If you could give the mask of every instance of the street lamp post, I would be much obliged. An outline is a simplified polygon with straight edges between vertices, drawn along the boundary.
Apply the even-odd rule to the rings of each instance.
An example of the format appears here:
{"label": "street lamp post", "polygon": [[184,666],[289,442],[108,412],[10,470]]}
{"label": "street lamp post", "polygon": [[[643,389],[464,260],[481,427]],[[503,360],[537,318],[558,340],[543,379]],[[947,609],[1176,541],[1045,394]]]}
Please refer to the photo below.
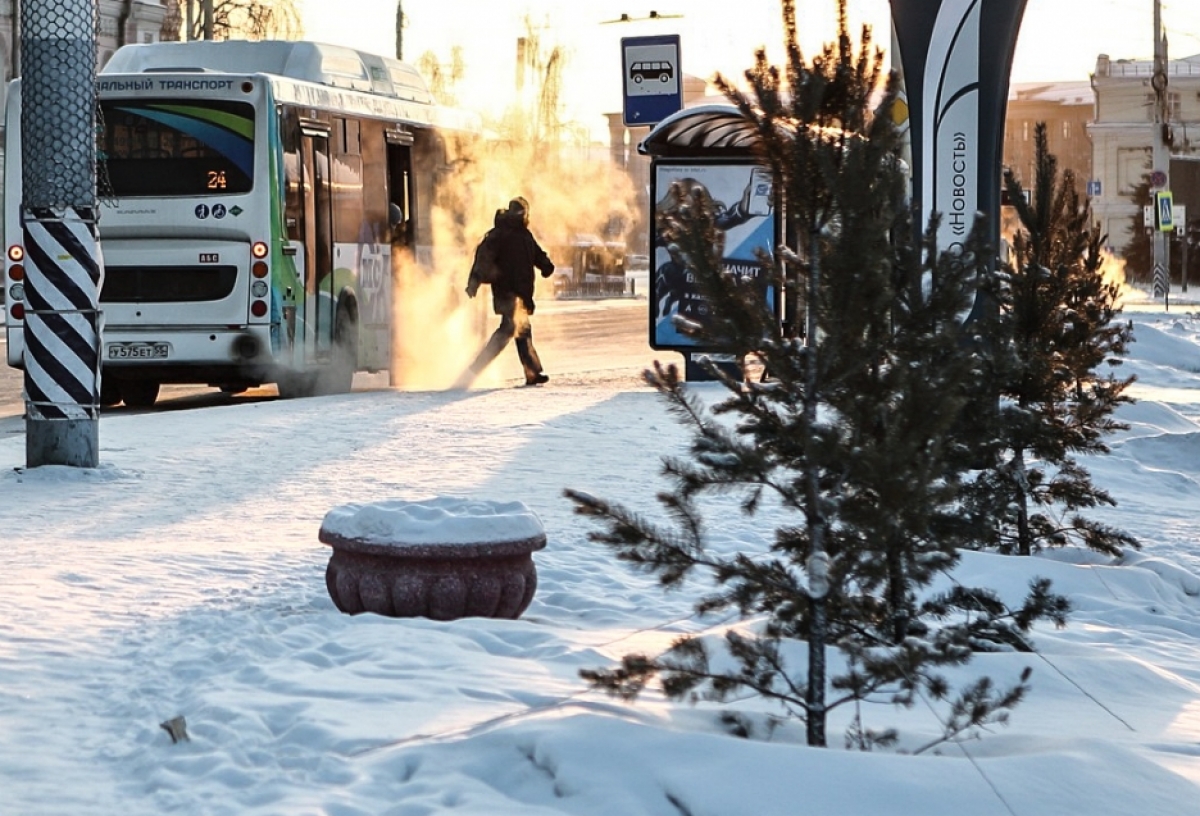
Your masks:
{"label": "street lamp post", "polygon": [[[1152,141],[1152,159],[1155,181],[1155,191],[1170,191],[1170,154],[1165,135],[1168,117],[1167,110],[1167,65],[1166,44],[1161,21],[1161,0],[1154,0],[1154,61],[1151,85],[1155,94]],[[1152,238],[1154,280],[1156,288],[1161,286],[1165,302],[1169,304],[1169,246],[1167,233],[1161,229],[1155,229]]]}

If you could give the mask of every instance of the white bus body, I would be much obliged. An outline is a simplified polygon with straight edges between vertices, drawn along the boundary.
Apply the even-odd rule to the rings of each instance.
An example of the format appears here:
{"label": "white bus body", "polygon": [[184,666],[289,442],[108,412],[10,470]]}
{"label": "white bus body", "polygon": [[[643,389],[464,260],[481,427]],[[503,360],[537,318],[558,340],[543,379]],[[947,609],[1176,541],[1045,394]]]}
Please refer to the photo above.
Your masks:
{"label": "white bus body", "polygon": [[[234,391],[274,381],[284,396],[348,391],[354,370],[388,370],[393,353],[393,240],[427,264],[432,256],[431,210],[437,179],[447,165],[447,135],[471,133],[475,123],[465,114],[436,106],[416,71],[398,61],[314,42],[228,42],[134,44],[120,49],[97,78],[100,110],[97,176],[100,244],[104,263],[101,402],[152,405],[162,383],[202,383]],[[15,80],[7,93],[4,210],[7,363],[23,367],[20,82]],[[402,226],[392,229],[393,204],[404,213]]]}

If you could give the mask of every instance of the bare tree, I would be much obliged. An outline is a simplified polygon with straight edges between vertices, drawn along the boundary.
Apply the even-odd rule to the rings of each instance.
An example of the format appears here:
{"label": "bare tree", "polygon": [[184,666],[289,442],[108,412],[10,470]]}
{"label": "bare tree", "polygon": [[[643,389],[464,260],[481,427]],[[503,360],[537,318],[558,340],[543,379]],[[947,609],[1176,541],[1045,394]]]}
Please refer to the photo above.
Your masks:
{"label": "bare tree", "polygon": [[179,33],[169,39],[184,40],[205,39],[205,12],[211,4],[212,38],[216,40],[245,39],[257,40],[270,38],[293,39],[302,36],[303,28],[296,0],[179,0],[178,4],[188,13],[168,14],[168,18],[179,27]]}
{"label": "bare tree", "polygon": [[449,63],[442,63],[433,51],[425,51],[417,61],[416,65],[434,97],[440,103],[453,106],[458,104],[457,88],[465,76],[466,68],[462,47],[457,45],[451,48]]}
{"label": "bare tree", "polygon": [[524,21],[525,33],[517,40],[516,71],[515,82],[519,103],[510,110],[501,129],[506,137],[546,144],[555,144],[560,141],[564,126],[561,115],[562,107],[563,71],[569,56],[563,46],[547,42],[542,33],[544,29],[527,16]]}
{"label": "bare tree", "polygon": [[159,40],[164,42],[179,41],[181,37],[182,21],[181,0],[167,0],[167,10],[160,28]]}

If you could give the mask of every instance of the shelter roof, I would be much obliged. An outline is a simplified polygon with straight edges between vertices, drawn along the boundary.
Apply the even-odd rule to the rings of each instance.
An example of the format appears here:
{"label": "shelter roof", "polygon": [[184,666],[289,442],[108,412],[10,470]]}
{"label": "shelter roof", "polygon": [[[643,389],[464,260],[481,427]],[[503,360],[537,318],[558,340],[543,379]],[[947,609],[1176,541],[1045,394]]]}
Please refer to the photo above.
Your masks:
{"label": "shelter roof", "polygon": [[760,138],[753,125],[732,105],[707,104],[684,109],[668,117],[654,127],[638,145],[638,152],[643,155],[658,156],[727,156],[731,153],[750,154]]}

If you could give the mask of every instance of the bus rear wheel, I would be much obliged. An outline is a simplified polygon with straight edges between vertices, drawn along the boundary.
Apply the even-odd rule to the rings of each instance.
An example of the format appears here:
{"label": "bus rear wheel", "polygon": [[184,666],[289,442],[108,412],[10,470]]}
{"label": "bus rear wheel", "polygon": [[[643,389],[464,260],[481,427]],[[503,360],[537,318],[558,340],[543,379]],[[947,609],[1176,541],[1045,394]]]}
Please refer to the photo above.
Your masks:
{"label": "bus rear wheel", "polygon": [[277,389],[281,399],[295,399],[312,396],[315,390],[312,376],[301,372],[285,372],[280,375],[276,383]]}
{"label": "bus rear wheel", "polygon": [[154,381],[142,380],[122,382],[119,386],[119,390],[124,403],[130,408],[145,408],[152,407],[156,401],[160,390],[160,384]]}
{"label": "bus rear wheel", "polygon": [[358,348],[357,337],[357,326],[346,306],[339,306],[335,323],[331,359],[328,366],[318,374],[317,393],[326,395],[348,393],[352,390],[353,376],[357,367]]}

